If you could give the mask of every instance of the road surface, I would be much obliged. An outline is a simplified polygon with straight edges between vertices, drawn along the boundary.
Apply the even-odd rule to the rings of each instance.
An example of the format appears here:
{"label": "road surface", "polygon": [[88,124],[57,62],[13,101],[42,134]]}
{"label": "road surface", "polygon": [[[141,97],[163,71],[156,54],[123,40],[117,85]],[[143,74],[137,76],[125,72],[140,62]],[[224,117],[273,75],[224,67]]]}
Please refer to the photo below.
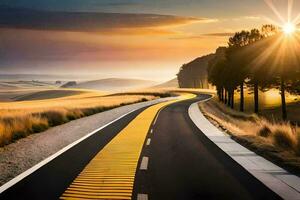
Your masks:
{"label": "road surface", "polygon": [[[210,97],[207,95],[200,95],[196,98],[171,104],[167,103],[160,104],[139,110],[132,113],[112,124],[75,146],[11,187],[0,195],[0,199],[67,199],[71,198],[84,199],[131,199],[143,198],[163,200],[187,199],[280,199],[278,196],[251,175],[211,142],[193,123],[188,116],[188,106],[195,102]],[[156,119],[156,113],[162,109]]]}

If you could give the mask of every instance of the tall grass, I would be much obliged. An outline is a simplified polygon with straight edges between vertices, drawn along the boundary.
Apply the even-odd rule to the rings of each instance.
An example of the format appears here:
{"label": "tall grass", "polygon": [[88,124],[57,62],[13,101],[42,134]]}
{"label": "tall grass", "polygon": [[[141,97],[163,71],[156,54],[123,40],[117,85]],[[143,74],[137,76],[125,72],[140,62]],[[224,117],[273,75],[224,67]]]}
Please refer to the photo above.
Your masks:
{"label": "tall grass", "polygon": [[251,114],[247,114],[233,110],[215,100],[199,105],[203,112],[204,111],[205,115],[218,124],[223,128],[227,130],[232,134],[238,137],[249,136],[254,138],[258,136],[257,141],[265,143],[283,151],[289,151],[299,155],[300,151],[300,130],[298,127],[291,124],[287,122],[283,122],[279,123],[275,121],[271,121],[259,116]]}
{"label": "tall grass", "polygon": [[94,93],[83,94],[60,98],[54,99],[40,100],[30,101],[14,102],[0,103],[0,146],[3,146],[26,136],[46,130],[50,127],[62,124],[72,120],[87,116],[120,106],[153,99],[157,97],[150,94],[119,95],[111,96],[100,96]]}

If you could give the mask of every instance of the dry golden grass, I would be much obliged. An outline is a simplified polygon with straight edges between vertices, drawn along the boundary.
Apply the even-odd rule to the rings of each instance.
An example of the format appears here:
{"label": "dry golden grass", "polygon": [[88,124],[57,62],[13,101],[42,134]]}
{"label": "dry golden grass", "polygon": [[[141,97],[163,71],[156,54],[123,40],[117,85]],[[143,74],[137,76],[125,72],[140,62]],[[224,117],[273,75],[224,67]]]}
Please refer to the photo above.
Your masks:
{"label": "dry golden grass", "polygon": [[7,102],[0,103],[0,147],[20,138],[28,136],[30,134],[40,132],[52,126],[55,126],[76,119],[93,114],[116,107],[137,102],[145,101],[157,98],[156,96],[147,93],[139,94],[138,93],[130,95],[122,94],[110,96],[103,96],[101,93],[89,91],[80,94],[66,97],[42,100]]}
{"label": "dry golden grass", "polygon": [[296,173],[300,173],[300,130],[298,127],[294,126],[287,122],[283,122],[279,123],[275,121],[271,121],[253,114],[247,114],[233,110],[229,108],[215,99],[200,104],[200,108],[208,118],[213,123],[224,131],[233,136],[233,138],[247,146],[277,163],[295,171]]}

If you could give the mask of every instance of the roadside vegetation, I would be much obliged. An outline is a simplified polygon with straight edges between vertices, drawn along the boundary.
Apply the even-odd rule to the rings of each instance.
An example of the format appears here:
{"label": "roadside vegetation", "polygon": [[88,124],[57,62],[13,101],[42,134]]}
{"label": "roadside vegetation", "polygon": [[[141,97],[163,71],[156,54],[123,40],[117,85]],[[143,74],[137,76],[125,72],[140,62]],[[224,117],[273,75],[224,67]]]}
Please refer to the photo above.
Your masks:
{"label": "roadside vegetation", "polygon": [[50,127],[56,126],[70,121],[104,111],[121,106],[156,99],[156,98],[169,96],[168,94],[160,93],[146,93],[148,92],[140,93],[127,93],[103,96],[101,93],[93,92],[83,92],[83,93],[60,98],[56,98],[40,100],[34,100],[10,102],[4,102],[0,103],[0,146],[3,146],[34,133],[38,133],[44,131]]}
{"label": "roadside vegetation", "polygon": [[[288,121],[288,108],[292,109],[299,105],[297,102],[289,99],[287,93],[296,98],[300,93],[300,51],[299,46],[298,33],[288,34],[284,34],[282,30],[272,25],[263,25],[261,30],[255,29],[235,33],[228,41],[228,46],[223,48],[223,52],[222,56],[217,57],[209,62],[208,71],[208,76],[209,82],[215,86],[217,91],[217,96],[212,101],[201,104],[200,107],[206,116],[218,127],[229,134],[240,143],[280,165],[300,174],[300,130],[298,127],[299,117],[292,116],[293,122]],[[278,90],[280,96],[281,114],[281,120],[278,116],[278,111],[272,108],[266,109],[260,108],[260,104],[259,93]],[[244,105],[250,101],[245,101],[245,95],[250,92],[253,99],[254,105]],[[249,109],[245,113],[245,107],[253,106],[253,111],[249,113]],[[235,99],[235,95],[240,96]],[[238,99],[238,103],[234,101]]]}
{"label": "roadside vegetation", "polygon": [[208,119],[217,127],[231,136],[235,140],[258,154],[300,176],[300,128],[292,125],[288,122],[273,122],[255,114],[249,114],[234,110],[228,107],[215,98],[210,101],[199,104],[201,110]]}

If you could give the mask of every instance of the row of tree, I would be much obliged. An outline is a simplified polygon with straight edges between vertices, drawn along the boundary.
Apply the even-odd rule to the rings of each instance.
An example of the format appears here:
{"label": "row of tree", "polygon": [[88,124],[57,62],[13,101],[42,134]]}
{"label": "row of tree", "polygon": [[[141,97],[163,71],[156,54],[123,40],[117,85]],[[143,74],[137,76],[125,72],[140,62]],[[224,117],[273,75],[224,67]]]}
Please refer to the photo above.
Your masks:
{"label": "row of tree", "polygon": [[272,25],[264,25],[261,30],[253,29],[250,31],[243,31],[235,33],[228,41],[228,46],[224,52],[223,56],[213,60],[209,63],[208,70],[208,76],[209,82],[216,86],[218,96],[220,100],[232,108],[234,108],[234,95],[236,90],[239,90],[240,98],[240,111],[244,111],[244,89],[246,87],[253,90],[254,96],[254,112],[259,113],[259,90],[265,91],[271,88],[277,88],[280,90],[282,106],[282,119],[287,120],[287,115],[285,95],[287,91],[294,94],[300,94],[300,43],[296,33],[293,35],[285,35],[276,27]]}

